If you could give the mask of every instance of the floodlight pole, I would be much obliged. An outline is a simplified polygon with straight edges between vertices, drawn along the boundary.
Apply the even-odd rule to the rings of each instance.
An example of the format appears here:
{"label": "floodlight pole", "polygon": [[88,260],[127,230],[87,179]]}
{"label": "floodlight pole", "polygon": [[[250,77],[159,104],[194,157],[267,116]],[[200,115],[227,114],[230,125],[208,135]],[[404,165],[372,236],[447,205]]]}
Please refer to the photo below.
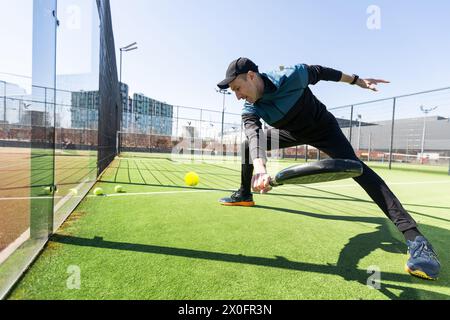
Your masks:
{"label": "floodlight pole", "polygon": [[127,46],[120,48],[120,78],[119,82],[122,83],[122,53],[125,52],[132,51],[138,49],[137,44],[136,42],[133,43]]}
{"label": "floodlight pole", "polygon": [[225,103],[225,99],[226,95],[231,95],[231,92],[229,92],[225,89],[223,89],[217,90],[216,88],[216,92],[217,92],[223,95],[223,105],[222,114],[221,131],[221,148],[223,148],[223,144],[224,126],[224,121]]}
{"label": "floodlight pole", "polygon": [[[135,42],[133,43],[128,45],[124,47],[120,48],[120,67],[119,86],[120,94],[121,102],[120,100],[121,105],[120,108],[121,112],[120,113],[120,117],[118,125],[119,127],[117,131],[117,137],[115,138],[119,137],[118,133],[122,130],[123,114],[123,102],[124,98],[122,95],[122,66],[123,56],[122,58],[123,52],[133,51],[139,48],[135,45],[138,44]],[[128,103],[128,97],[125,97],[125,105],[129,104]],[[116,141],[117,145],[120,142]]]}

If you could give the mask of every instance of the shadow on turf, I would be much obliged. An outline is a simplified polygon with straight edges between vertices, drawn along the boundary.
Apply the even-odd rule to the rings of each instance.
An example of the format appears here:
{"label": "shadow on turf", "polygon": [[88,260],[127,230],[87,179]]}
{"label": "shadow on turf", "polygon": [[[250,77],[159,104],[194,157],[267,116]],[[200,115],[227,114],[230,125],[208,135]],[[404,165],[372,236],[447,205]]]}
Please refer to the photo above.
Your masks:
{"label": "shadow on turf", "polygon": [[[269,193],[264,196],[278,196],[289,197],[310,199],[319,200],[344,201],[351,201],[364,203],[373,204],[373,201],[358,198],[325,190],[313,188],[312,187],[300,186],[302,187],[324,193],[327,193],[338,197],[313,196],[307,195],[290,194],[274,193]],[[440,218],[442,217],[437,217],[429,215],[417,211],[409,210],[408,208],[407,212],[430,218],[447,222],[450,222],[450,219]],[[426,208],[430,208],[445,209],[448,207],[432,206],[421,205],[413,204],[409,204],[405,203],[404,205],[425,207]]]}
{"label": "shadow on turf", "polygon": [[[292,194],[276,193],[274,192],[266,194],[266,196],[280,196],[291,197],[308,198],[315,199],[336,200],[353,201],[358,202],[373,203],[373,201],[362,199],[336,193],[334,193],[320,189],[312,189],[315,190],[320,191],[342,196],[343,198],[330,197],[310,196],[296,194]],[[450,207],[425,205],[417,204],[404,203],[404,205],[410,206],[427,208],[440,209],[450,209]]]}
{"label": "shadow on turf", "polygon": [[[379,225],[374,232],[357,235],[349,240],[342,250],[336,264],[321,265],[294,261],[290,261],[283,257],[268,258],[186,249],[152,245],[107,241],[100,237],[90,239],[56,234],[52,236],[51,241],[63,244],[80,246],[158,254],[197,259],[201,259],[253,265],[324,274],[337,275],[348,281],[356,281],[365,286],[370,275],[366,270],[357,269],[359,261],[375,250],[380,248],[386,251],[405,255],[406,248],[405,244],[393,238],[387,226],[388,220],[382,217],[355,217],[326,215],[280,208],[257,206],[261,209],[276,210],[284,212],[304,215],[319,219],[324,219],[373,223]],[[399,285],[386,284],[384,281],[410,283],[420,283],[426,280],[416,279],[405,273],[381,272],[381,287],[380,292],[390,299],[420,299],[425,294],[435,299],[449,299],[450,296],[425,290],[412,288]],[[402,291],[398,296],[392,290]]]}
{"label": "shadow on turf", "polygon": [[[405,243],[394,238],[388,226],[391,222],[384,217],[344,216],[320,214],[295,210],[284,208],[264,206],[258,205],[254,207],[268,210],[301,215],[319,219],[369,223],[377,225],[375,232],[365,233],[357,235],[349,240],[342,250],[335,265],[337,274],[349,281],[357,281],[364,285],[367,284],[368,274],[358,269],[358,265],[360,260],[367,256],[373,251],[380,249],[390,253],[397,253],[405,255],[405,261],[407,257]],[[420,292],[424,293],[426,291],[401,286],[383,283],[380,291],[387,297],[391,299],[420,299]],[[430,235],[434,238],[448,239],[450,235],[448,230],[425,225],[419,225],[425,235]],[[382,282],[384,280],[399,282],[425,281],[424,280],[412,278],[411,276],[404,274],[386,273],[381,271]],[[450,296],[433,292],[434,299],[448,299]],[[403,292],[398,296],[388,289],[399,290]]]}

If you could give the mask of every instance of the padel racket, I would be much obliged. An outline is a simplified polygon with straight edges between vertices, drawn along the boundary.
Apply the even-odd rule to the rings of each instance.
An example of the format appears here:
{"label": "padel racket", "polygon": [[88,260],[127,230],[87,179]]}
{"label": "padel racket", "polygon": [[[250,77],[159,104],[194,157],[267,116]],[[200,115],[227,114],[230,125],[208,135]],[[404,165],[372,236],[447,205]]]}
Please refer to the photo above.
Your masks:
{"label": "padel racket", "polygon": [[363,173],[363,168],[361,163],[353,160],[335,159],[328,159],[301,165],[296,165],[285,169],[277,173],[275,177],[271,179],[270,185],[274,187],[287,184],[308,184],[333,181],[350,178],[353,178],[359,176]]}

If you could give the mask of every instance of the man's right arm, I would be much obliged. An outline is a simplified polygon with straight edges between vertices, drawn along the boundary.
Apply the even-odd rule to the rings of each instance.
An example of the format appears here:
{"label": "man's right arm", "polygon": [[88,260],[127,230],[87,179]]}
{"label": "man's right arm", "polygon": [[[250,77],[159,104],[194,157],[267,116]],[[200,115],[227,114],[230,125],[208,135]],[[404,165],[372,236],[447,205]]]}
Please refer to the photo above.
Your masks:
{"label": "man's right arm", "polygon": [[254,168],[255,174],[262,173],[266,173],[266,169],[265,166],[267,161],[266,154],[266,150],[264,147],[265,143],[259,143],[266,140],[264,131],[262,129],[262,124],[259,116],[255,114],[246,113],[242,115],[242,119],[244,126],[249,145],[249,153],[250,161],[253,161]]}

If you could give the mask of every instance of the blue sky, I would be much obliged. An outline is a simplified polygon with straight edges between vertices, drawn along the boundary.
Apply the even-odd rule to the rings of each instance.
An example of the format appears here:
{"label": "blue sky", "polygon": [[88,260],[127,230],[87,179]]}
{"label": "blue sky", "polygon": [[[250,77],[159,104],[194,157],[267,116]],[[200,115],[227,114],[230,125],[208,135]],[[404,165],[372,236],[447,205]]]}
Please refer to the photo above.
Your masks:
{"label": "blue sky", "polygon": [[[381,91],[377,94],[343,84],[322,82],[311,89],[329,108],[343,105],[431,89],[450,86],[450,0],[436,0],[427,2],[399,0],[394,1],[336,0],[309,1],[303,0],[231,0],[225,1],[195,0],[111,0],[117,55],[119,61],[119,48],[137,40],[139,49],[125,54],[123,68],[123,80],[130,85],[131,90],[174,104],[222,110],[222,97],[215,92],[216,83],[222,79],[229,62],[240,56],[251,57],[263,71],[297,63],[320,64],[365,77],[378,77],[390,80],[391,84],[380,87]],[[0,0],[0,36],[5,47],[0,53],[0,71],[31,76],[32,0]],[[367,21],[371,15],[366,11],[372,4],[380,9],[380,29],[368,30]],[[87,59],[84,55],[59,55],[58,62],[70,60],[72,66],[85,66]],[[80,4],[90,0],[60,0],[58,17],[63,20],[71,3]],[[227,111],[239,113],[242,103],[231,96],[226,101]],[[90,40],[75,44],[80,52],[92,50]],[[71,49],[60,42],[59,51],[68,53]],[[0,78],[14,81],[11,77],[0,74]]]}
{"label": "blue sky", "polygon": [[[215,84],[222,79],[229,62],[240,56],[247,56],[254,60],[263,71],[296,63],[320,64],[341,70],[349,74],[356,73],[363,77],[377,77],[391,80],[391,84],[380,87],[381,91],[377,94],[343,84],[321,82],[311,89],[329,107],[337,106],[437,88],[450,86],[450,2],[443,0],[425,2],[400,0],[394,1],[359,1],[239,0],[218,1],[198,0],[185,1],[181,0],[160,1],[150,0],[111,0],[116,47],[121,47],[137,40],[140,49],[124,54],[123,71],[123,81],[129,83],[131,89],[174,104],[202,107],[221,110],[222,99],[215,91]],[[367,10],[370,5],[376,5],[380,10],[380,29],[369,29],[366,24],[371,15]],[[242,104],[230,96],[227,100],[227,111],[239,112]]]}

